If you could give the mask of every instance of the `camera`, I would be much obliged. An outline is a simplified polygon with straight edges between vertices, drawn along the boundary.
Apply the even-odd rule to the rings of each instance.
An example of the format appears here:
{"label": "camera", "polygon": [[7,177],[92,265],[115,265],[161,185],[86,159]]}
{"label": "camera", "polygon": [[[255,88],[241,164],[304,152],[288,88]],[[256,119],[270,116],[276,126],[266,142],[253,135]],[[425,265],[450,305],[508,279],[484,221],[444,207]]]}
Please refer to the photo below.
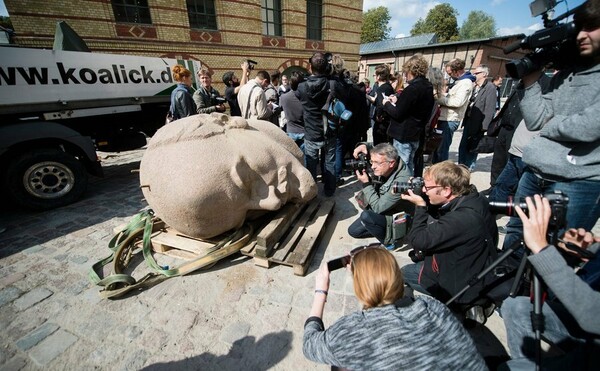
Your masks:
{"label": "camera", "polygon": [[408,255],[411,260],[413,263],[417,263],[424,260],[425,258],[425,257],[422,251],[414,250],[414,249],[410,251],[409,251]]}
{"label": "camera", "polygon": [[[551,209],[551,217],[549,222],[549,226],[556,230],[563,229],[566,225],[566,217],[569,198],[566,194],[559,190],[553,190],[555,191],[543,195],[543,197],[548,199]],[[507,202],[489,202],[490,212],[496,214],[503,214],[509,216],[517,215],[514,207],[519,206],[526,214],[528,210],[527,204],[523,198],[516,202],[510,198]]]}
{"label": "camera", "polygon": [[227,100],[225,98],[221,97],[214,97],[214,99],[217,103],[218,104],[223,104],[227,102]]}
{"label": "camera", "polygon": [[369,167],[369,161],[367,160],[367,156],[363,153],[359,153],[358,155],[358,159],[350,159],[345,161],[345,166],[351,169],[353,173],[358,170],[361,173],[366,170],[368,171]]}
{"label": "camera", "polygon": [[552,10],[557,3],[553,0],[536,0],[530,4],[531,13],[534,17],[542,14],[545,28],[536,32],[516,43],[509,45],[504,50],[505,55],[519,49],[531,50],[533,51],[520,59],[512,60],[506,64],[507,73],[513,78],[519,79],[532,72],[540,69],[545,65],[549,65],[554,68],[560,69],[565,67],[574,54],[578,56],[575,41],[577,30],[573,22],[564,23],[560,24],[559,21],[574,13],[579,7],[567,12],[553,20],[549,20],[548,12]]}
{"label": "camera", "polygon": [[254,68],[254,67],[259,63],[255,61],[250,59],[246,59],[246,63],[248,64],[248,70],[253,70]]}
{"label": "camera", "polygon": [[422,189],[425,183],[423,177],[416,177],[406,182],[394,182],[392,185],[392,193],[406,193],[408,190],[412,190],[415,195],[422,195]]}

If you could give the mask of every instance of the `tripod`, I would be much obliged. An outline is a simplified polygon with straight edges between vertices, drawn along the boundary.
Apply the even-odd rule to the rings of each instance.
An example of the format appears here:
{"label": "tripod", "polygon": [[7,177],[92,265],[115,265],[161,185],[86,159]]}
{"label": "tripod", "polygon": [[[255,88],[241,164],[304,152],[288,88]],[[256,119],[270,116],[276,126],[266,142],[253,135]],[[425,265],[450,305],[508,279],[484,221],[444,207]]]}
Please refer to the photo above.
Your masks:
{"label": "tripod", "polygon": [[[542,283],[534,269],[531,268],[533,276],[533,307],[531,313],[532,328],[534,332],[536,347],[536,370],[540,370],[542,361],[541,334],[544,330],[544,316],[542,311],[543,300],[542,302],[543,290]],[[549,223],[547,236],[548,242],[552,245],[556,245],[559,240],[559,231],[563,230],[566,226],[566,216],[568,197],[560,191],[554,191],[556,192],[543,196],[549,199],[551,205],[552,213]],[[447,306],[451,304],[465,292],[484,277],[523,245],[520,240],[514,243],[498,258],[484,270],[472,278],[465,287],[449,300],[446,303]],[[516,273],[516,278],[510,290],[510,296],[515,298],[520,281],[526,266],[528,254],[523,254],[522,258]],[[519,206],[526,211],[526,206],[522,202]],[[510,207],[515,206],[511,204]]]}

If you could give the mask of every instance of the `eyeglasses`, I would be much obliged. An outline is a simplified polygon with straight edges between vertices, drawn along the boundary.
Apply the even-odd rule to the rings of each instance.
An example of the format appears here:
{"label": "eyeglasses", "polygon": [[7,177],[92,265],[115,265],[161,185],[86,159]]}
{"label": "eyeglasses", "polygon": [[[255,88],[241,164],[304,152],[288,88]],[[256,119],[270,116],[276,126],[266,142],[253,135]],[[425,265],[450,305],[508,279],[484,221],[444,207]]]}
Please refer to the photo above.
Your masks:
{"label": "eyeglasses", "polygon": [[444,187],[440,185],[430,186],[423,185],[423,187],[425,190],[427,192],[432,189],[440,187]]}
{"label": "eyeglasses", "polygon": [[478,71],[480,72],[475,72],[472,74],[477,75],[485,72],[481,71]]}
{"label": "eyeglasses", "polygon": [[371,165],[375,165],[378,166],[382,165],[384,163],[388,163],[391,161],[380,161],[382,162],[376,161],[371,161],[373,160],[369,161]]}

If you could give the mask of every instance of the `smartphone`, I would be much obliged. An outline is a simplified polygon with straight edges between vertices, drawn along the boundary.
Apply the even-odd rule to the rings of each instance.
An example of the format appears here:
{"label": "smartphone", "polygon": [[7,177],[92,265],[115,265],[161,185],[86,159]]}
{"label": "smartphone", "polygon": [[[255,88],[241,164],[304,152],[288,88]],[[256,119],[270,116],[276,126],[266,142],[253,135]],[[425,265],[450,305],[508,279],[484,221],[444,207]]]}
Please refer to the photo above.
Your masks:
{"label": "smartphone", "polygon": [[329,272],[346,267],[346,265],[350,264],[351,259],[352,258],[348,255],[340,257],[331,260],[327,262],[327,264]]}

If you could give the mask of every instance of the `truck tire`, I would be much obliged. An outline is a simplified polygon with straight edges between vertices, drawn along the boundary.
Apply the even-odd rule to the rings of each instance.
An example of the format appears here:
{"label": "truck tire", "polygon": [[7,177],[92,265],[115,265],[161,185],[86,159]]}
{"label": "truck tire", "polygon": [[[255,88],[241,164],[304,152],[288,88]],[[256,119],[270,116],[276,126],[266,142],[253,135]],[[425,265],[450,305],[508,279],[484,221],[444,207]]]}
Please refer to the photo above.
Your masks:
{"label": "truck tire", "polygon": [[16,158],[8,165],[6,173],[6,189],[10,198],[16,205],[36,210],[48,210],[73,203],[81,197],[87,188],[87,173],[83,164],[71,154],[55,149],[42,149],[22,154]]}

